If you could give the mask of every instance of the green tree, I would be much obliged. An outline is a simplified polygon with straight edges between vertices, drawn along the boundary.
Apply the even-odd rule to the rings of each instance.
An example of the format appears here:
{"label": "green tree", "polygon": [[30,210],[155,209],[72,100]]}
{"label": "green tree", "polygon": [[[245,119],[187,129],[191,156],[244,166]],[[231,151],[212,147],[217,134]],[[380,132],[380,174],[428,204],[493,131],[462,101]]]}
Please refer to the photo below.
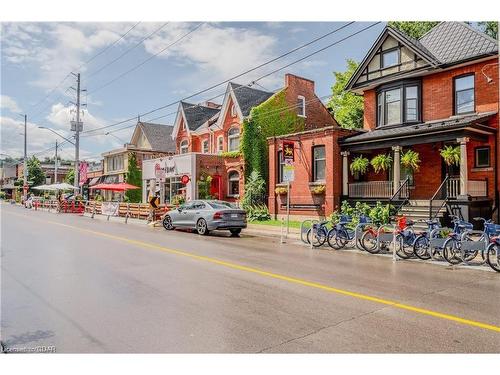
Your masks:
{"label": "green tree", "polygon": [[45,183],[45,174],[42,169],[41,167],[40,160],[34,156],[30,157],[27,162],[28,179],[28,183],[33,186],[36,186],[41,185]]}
{"label": "green tree", "polygon": [[345,86],[356,70],[358,66],[357,62],[351,59],[347,59],[347,70],[344,72],[334,72],[335,82],[332,88],[332,96],[327,106],[333,111],[335,119],[341,127],[349,129],[361,128],[363,125],[363,97],[350,92],[345,91]]}
{"label": "green tree", "polygon": [[69,170],[64,180],[67,183],[71,185],[75,184],[74,183],[75,174],[74,172],[74,168],[73,168]]}
{"label": "green tree", "polygon": [[482,31],[491,37],[495,39],[497,39],[498,35],[498,22],[496,21],[481,21],[483,22],[478,22],[478,24]]}
{"label": "green tree", "polygon": [[140,170],[137,165],[137,161],[135,153],[130,153],[128,160],[128,169],[126,177],[126,183],[139,187],[139,189],[134,189],[126,191],[125,195],[129,200],[129,202],[134,203],[140,203],[142,199],[142,175]]}
{"label": "green tree", "polygon": [[388,25],[403,32],[408,35],[416,39],[418,39],[427,32],[440,22],[434,21],[389,21]]}

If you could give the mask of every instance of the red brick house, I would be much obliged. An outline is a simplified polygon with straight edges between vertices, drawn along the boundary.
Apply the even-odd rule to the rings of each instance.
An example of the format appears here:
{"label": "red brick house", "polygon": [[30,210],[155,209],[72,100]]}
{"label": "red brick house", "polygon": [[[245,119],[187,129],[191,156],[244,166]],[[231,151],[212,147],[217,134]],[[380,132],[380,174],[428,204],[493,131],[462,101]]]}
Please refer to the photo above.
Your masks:
{"label": "red brick house", "polygon": [[244,195],[244,171],[245,163],[239,152],[243,121],[250,115],[251,110],[279,93],[285,93],[286,102],[291,107],[301,111],[298,115],[306,117],[306,129],[335,125],[331,115],[321,103],[310,99],[317,99],[314,90],[314,82],[310,80],[290,74],[285,74],[285,86],[276,93],[261,90],[231,82],[227,86],[225,95],[221,106],[211,103],[199,105],[181,102],[172,134],[177,148],[177,154],[192,153],[196,155],[193,162],[198,175],[203,174],[212,176],[210,194],[215,197],[226,200],[237,200]]}
{"label": "red brick house", "polygon": [[[498,138],[499,81],[498,70],[498,42],[466,24],[458,22],[442,22],[420,38],[416,40],[393,28],[387,26],[370,49],[345,89],[364,96],[364,132],[342,139],[340,143],[343,153],[343,196],[351,200],[390,200],[403,204],[403,211],[415,216],[425,217],[439,215],[446,211],[460,213],[466,219],[476,216],[490,216],[498,206],[499,167]],[[354,158],[361,155],[369,159],[379,154],[392,155],[392,166],[387,170],[376,174],[372,168],[364,175],[350,173],[349,166]],[[439,151],[447,145],[460,148],[460,164],[452,167],[445,165]],[[413,171],[401,168],[401,156],[407,150],[417,151],[421,161],[419,170]]]}

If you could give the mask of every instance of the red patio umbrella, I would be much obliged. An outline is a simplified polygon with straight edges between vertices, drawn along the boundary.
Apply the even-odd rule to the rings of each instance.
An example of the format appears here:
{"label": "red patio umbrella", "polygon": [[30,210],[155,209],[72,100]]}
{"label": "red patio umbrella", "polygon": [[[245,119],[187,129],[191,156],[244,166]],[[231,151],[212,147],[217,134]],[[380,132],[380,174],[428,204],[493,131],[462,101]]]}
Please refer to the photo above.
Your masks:
{"label": "red patio umbrella", "polygon": [[123,191],[135,189],[139,189],[140,187],[132,185],[127,183],[109,184],[104,183],[102,184],[98,184],[90,187],[90,189],[106,190],[113,191]]}

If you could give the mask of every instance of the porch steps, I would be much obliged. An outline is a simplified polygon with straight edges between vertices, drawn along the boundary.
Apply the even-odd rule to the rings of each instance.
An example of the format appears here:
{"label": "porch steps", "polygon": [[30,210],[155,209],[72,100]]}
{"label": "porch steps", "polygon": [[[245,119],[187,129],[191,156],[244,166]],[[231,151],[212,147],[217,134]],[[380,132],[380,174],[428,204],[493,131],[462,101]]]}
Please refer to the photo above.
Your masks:
{"label": "porch steps", "polygon": [[[427,224],[421,221],[429,219],[429,210],[430,208],[428,200],[411,200],[408,205],[403,206],[400,211],[400,214],[405,215],[409,219],[415,222],[414,229],[422,229],[422,230],[427,228]],[[443,201],[433,201],[433,213],[438,219],[442,219],[446,211],[446,207],[444,206],[440,208],[439,212],[436,210],[442,205]]]}

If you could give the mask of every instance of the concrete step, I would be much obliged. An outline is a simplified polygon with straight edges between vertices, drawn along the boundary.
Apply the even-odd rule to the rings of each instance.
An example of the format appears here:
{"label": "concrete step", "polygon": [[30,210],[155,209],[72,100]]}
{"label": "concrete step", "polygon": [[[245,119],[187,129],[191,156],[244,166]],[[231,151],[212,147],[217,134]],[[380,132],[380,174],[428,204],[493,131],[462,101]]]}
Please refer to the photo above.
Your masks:
{"label": "concrete step", "polygon": [[[414,206],[429,206],[429,200],[409,200],[409,205]],[[433,208],[434,206],[439,207],[443,202],[443,200],[434,200],[433,203]]]}

